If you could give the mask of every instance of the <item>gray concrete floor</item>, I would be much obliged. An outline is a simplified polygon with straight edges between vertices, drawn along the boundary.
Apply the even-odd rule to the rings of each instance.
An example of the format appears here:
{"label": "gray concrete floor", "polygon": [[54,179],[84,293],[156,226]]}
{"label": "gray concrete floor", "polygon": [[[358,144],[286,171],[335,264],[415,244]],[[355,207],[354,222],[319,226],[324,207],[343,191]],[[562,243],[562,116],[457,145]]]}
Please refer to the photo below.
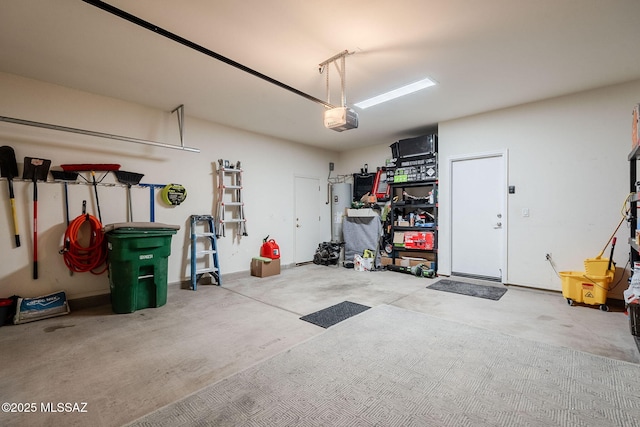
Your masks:
{"label": "gray concrete floor", "polygon": [[[359,272],[338,267],[325,267],[312,264],[284,269],[280,275],[266,278],[251,277],[247,274],[225,279],[224,286],[202,285],[194,292],[170,284],[167,304],[163,307],[140,310],[130,314],[113,314],[109,305],[76,311],[66,316],[0,328],[0,402],[15,403],[14,409],[29,413],[0,412],[0,426],[120,426],[322,333],[323,329],[298,318],[346,300],[370,306],[388,304],[456,322],[634,363],[640,363],[640,354],[630,333],[628,319],[621,308],[606,312],[590,306],[569,306],[559,293],[527,289],[511,286],[499,302],[427,289],[435,280],[391,272]],[[87,412],[42,412],[42,405],[57,408],[57,403],[69,403],[68,408]]]}

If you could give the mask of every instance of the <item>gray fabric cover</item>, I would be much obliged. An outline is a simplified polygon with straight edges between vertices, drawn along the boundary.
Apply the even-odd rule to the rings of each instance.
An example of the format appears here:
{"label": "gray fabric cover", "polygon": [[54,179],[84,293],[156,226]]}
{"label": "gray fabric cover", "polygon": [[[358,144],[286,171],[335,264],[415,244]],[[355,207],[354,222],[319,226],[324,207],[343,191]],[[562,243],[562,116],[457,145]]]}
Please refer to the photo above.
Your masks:
{"label": "gray fabric cover", "polygon": [[373,250],[376,254],[375,265],[377,268],[380,264],[380,255],[378,250],[379,240],[382,233],[382,225],[379,215],[371,217],[343,217],[343,235],[345,243],[344,258],[344,262],[353,262],[354,255],[358,254],[362,255],[365,249]]}

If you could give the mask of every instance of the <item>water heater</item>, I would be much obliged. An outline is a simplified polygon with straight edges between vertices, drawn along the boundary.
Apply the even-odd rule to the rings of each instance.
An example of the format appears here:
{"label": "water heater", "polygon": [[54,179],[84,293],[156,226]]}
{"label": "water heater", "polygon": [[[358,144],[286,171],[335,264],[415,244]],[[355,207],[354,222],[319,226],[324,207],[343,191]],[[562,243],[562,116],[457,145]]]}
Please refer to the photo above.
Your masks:
{"label": "water heater", "polygon": [[346,208],[351,207],[352,195],[352,187],[351,183],[335,183],[331,185],[331,212],[332,220],[331,229],[332,227],[331,238],[332,242],[343,242],[342,227],[342,223]]}

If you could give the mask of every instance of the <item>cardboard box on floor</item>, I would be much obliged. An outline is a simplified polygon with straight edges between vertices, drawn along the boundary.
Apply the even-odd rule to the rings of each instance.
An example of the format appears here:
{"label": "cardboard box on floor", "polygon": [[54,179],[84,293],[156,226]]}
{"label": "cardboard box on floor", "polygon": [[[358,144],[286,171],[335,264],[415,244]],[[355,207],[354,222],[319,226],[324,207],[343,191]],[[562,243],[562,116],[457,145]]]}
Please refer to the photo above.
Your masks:
{"label": "cardboard box on floor", "polygon": [[252,276],[262,277],[266,277],[280,274],[280,259],[272,259],[261,257],[254,257],[251,262],[251,267],[250,271]]}
{"label": "cardboard box on floor", "polygon": [[[432,269],[435,265],[434,261],[435,259],[435,253],[417,252],[400,251],[396,253],[395,265],[402,266],[414,266],[420,264],[424,264],[429,265]],[[381,259],[381,265],[389,265],[393,263],[393,258],[385,254],[382,254]]]}

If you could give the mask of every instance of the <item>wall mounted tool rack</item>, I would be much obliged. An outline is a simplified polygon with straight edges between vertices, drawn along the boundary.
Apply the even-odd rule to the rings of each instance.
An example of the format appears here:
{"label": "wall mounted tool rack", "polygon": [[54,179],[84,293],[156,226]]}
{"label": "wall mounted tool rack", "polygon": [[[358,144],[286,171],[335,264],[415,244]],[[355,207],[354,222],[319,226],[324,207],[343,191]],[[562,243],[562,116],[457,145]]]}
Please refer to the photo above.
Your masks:
{"label": "wall mounted tool rack", "polygon": [[[121,183],[102,182],[94,184],[97,186],[106,187],[118,187],[127,189],[130,188],[148,188],[150,192],[149,200],[150,212],[150,222],[155,222],[155,190],[163,188],[167,185],[165,184],[157,184],[141,183],[129,186]],[[48,180],[39,182],[39,184],[56,184],[75,185],[94,186],[93,182],[73,181]],[[32,183],[33,180],[17,178],[13,178],[12,182],[21,182]],[[6,181],[8,178],[0,178],[0,181]]]}
{"label": "wall mounted tool rack", "polygon": [[[110,187],[118,187],[127,188],[126,184],[106,182],[95,184],[99,186]],[[93,182],[71,181],[66,181],[68,185],[78,185],[93,186]],[[43,184],[58,184],[66,182],[64,181],[54,180],[49,180],[45,181],[38,181],[38,185]],[[32,183],[32,180],[19,178],[12,178],[13,183],[20,182]],[[148,188],[149,184],[140,183],[130,186],[133,188]],[[155,186],[161,186],[163,187],[167,184],[152,184]],[[6,178],[0,178],[0,182],[8,180]]]}

